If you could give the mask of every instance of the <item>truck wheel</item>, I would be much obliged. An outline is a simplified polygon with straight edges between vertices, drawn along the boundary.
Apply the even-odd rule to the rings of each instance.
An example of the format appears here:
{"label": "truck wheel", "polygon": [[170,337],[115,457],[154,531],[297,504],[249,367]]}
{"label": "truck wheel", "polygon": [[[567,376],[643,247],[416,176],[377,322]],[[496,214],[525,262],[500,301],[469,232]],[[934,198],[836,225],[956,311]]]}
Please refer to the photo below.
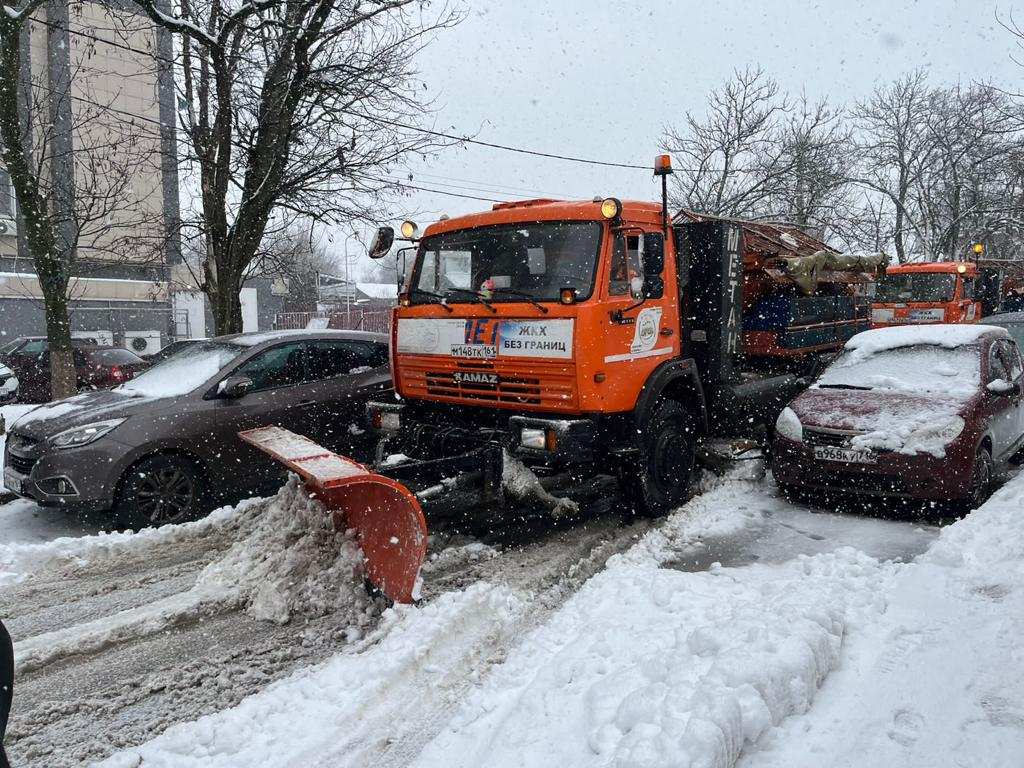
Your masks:
{"label": "truck wheel", "polygon": [[115,509],[115,516],[119,524],[136,529],[178,523],[199,517],[206,511],[202,473],[195,464],[181,457],[168,455],[156,455],[144,459],[129,469],[123,479]]}
{"label": "truck wheel", "polygon": [[626,499],[635,515],[651,517],[665,514],[688,500],[691,479],[695,464],[695,447],[696,429],[691,415],[677,402],[666,400],[656,407],[647,423],[640,429],[640,457],[637,464],[626,468],[622,478]]}

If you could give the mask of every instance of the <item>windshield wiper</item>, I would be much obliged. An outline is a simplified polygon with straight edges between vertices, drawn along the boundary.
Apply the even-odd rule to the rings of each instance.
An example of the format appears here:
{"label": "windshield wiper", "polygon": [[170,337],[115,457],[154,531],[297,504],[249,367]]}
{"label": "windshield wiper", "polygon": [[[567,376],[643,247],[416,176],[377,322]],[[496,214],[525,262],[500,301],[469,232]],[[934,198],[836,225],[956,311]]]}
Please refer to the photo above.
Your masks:
{"label": "windshield wiper", "polygon": [[497,312],[493,305],[478,292],[471,289],[457,288],[451,288],[446,291],[448,294],[457,293],[471,297],[481,304],[488,308],[493,313]]}
{"label": "windshield wiper", "polygon": [[545,314],[549,313],[549,309],[541,303],[532,295],[515,289],[501,287],[491,289],[492,293],[501,293],[507,295],[515,296],[524,299],[539,309]]}
{"label": "windshield wiper", "polygon": [[410,299],[415,295],[423,296],[430,299],[433,301],[427,303],[436,303],[443,307],[448,313],[452,313],[454,310],[445,303],[445,296],[434,292],[418,288],[413,288],[409,290]]}
{"label": "windshield wiper", "polygon": [[872,389],[872,387],[847,384],[819,384],[818,387],[822,389],[832,389],[855,390],[862,390],[867,391]]}

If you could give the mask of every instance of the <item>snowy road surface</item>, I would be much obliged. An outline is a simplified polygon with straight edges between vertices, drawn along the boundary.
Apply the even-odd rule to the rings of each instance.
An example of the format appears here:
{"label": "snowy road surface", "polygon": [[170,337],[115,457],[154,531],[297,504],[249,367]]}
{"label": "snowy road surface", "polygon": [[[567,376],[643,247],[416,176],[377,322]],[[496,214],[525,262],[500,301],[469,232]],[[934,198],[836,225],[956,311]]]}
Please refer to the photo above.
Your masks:
{"label": "snowy road surface", "polygon": [[247,502],[197,523],[149,531],[0,545],[0,616],[9,617],[20,673],[8,748],[20,766],[196,766],[528,766],[787,766],[950,765],[1021,766],[1024,762],[1024,659],[1018,641],[1024,625],[1024,534],[1017,522],[1024,506],[1024,474],[977,512],[942,531],[920,522],[821,513],[780,499],[766,481],[717,480],[669,518],[623,525],[613,511],[577,523],[496,530],[481,542],[439,533],[432,538],[420,606],[388,609],[362,590],[353,542],[328,530],[318,509],[294,482],[272,500]]}
{"label": "snowy road surface", "polygon": [[[0,615],[9,616],[21,673],[8,747],[21,766],[71,766],[107,758],[110,766],[458,765],[455,755],[493,756],[493,764],[532,764],[526,757],[550,754],[553,741],[568,764],[591,765],[643,753],[650,714],[667,734],[683,698],[716,700],[724,691],[705,682],[715,665],[742,651],[750,678],[731,681],[731,707],[749,704],[746,685],[770,691],[758,721],[765,727],[805,708],[836,661],[850,617],[878,611],[876,594],[897,569],[882,560],[913,558],[935,539],[936,529],[908,522],[819,514],[781,500],[764,481],[719,481],[668,519],[622,525],[616,514],[601,514],[580,524],[498,531],[481,542],[435,535],[424,571],[423,605],[383,610],[351,576],[352,560],[344,537],[316,528],[313,508],[293,489],[268,502],[250,502],[197,523],[135,534],[107,534],[45,544],[0,546]],[[796,684],[775,681],[773,661],[781,654]],[[676,691],[674,705],[642,703],[663,689]],[[533,734],[536,752],[514,748],[523,727]],[[688,663],[667,664],[681,648]],[[629,684],[636,674],[647,675],[645,687]]]}

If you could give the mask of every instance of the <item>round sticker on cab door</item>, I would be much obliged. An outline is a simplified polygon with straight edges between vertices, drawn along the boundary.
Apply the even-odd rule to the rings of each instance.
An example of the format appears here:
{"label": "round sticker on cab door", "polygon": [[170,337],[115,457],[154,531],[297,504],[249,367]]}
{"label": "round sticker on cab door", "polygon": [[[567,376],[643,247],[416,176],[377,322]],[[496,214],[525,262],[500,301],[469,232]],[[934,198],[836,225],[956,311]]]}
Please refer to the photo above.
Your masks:
{"label": "round sticker on cab door", "polygon": [[641,310],[638,314],[636,321],[633,341],[630,347],[631,353],[647,352],[652,350],[657,340],[660,329],[660,323],[663,311],[662,307],[649,307]]}

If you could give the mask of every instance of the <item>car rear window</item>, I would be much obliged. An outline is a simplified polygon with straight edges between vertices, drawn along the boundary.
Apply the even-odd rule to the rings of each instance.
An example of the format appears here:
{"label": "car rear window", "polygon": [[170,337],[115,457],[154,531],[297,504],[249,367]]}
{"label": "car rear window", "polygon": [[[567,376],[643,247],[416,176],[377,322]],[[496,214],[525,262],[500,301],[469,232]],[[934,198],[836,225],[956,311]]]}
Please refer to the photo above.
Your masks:
{"label": "car rear window", "polygon": [[87,352],[88,357],[94,364],[105,365],[133,365],[143,363],[142,359],[128,350],[119,348],[106,348],[108,349],[92,350]]}

